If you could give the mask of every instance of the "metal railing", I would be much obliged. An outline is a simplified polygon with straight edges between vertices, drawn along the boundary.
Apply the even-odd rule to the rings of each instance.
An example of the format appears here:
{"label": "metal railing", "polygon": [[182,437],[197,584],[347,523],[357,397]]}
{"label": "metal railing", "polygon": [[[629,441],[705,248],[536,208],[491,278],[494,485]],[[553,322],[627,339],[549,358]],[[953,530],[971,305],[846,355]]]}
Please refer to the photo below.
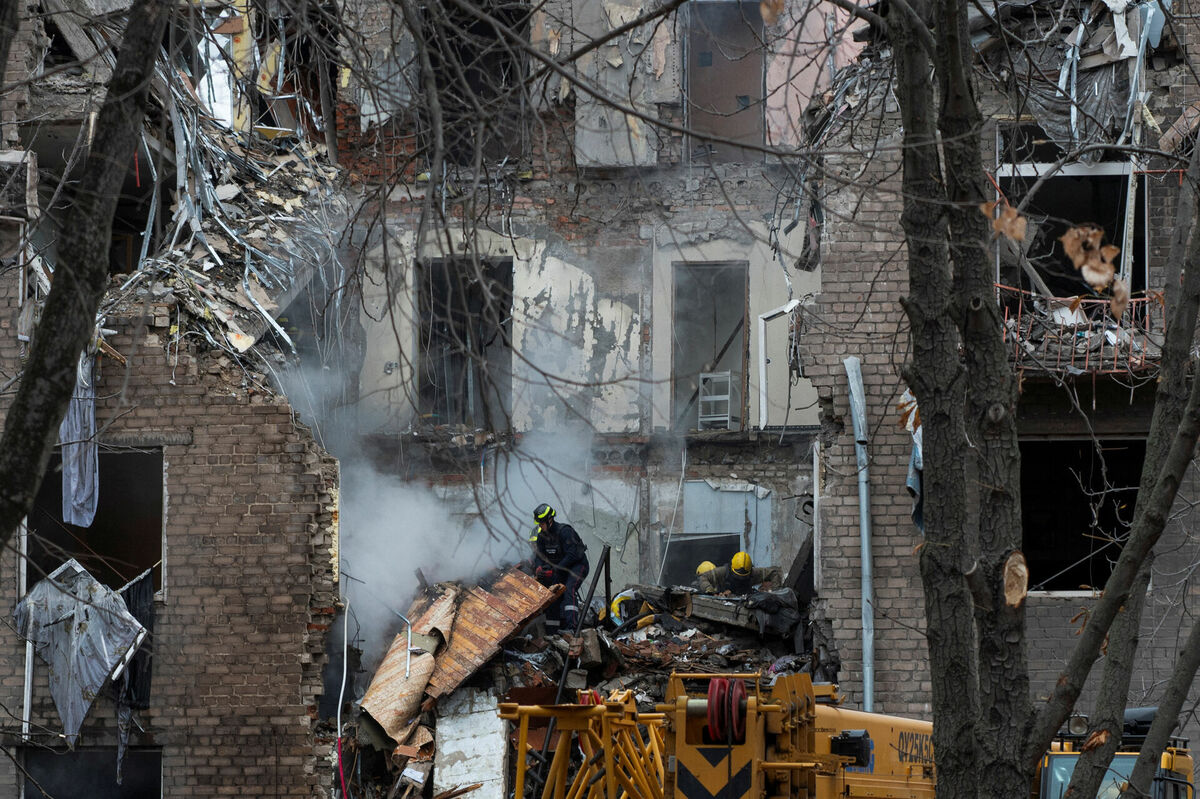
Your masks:
{"label": "metal railing", "polygon": [[1018,288],[996,284],[1004,326],[1004,341],[1010,348],[1010,359],[1016,369],[1067,374],[1100,374],[1145,372],[1157,368],[1166,324],[1165,304],[1160,293],[1143,294],[1132,298],[1119,320],[1113,316],[1109,299],[1097,297],[1073,297],[1047,298]]}

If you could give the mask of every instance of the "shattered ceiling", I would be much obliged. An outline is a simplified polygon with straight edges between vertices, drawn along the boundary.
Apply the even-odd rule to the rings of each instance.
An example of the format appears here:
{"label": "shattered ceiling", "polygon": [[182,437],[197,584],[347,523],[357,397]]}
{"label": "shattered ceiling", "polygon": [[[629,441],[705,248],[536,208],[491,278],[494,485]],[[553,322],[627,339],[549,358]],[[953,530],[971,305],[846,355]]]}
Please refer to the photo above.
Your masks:
{"label": "shattered ceiling", "polygon": [[[1165,17],[1157,2],[1130,3],[1125,0],[1108,0],[1087,5],[1068,4],[1061,6],[1019,0],[998,4],[993,13],[1002,23],[980,8],[973,8],[969,23],[974,44],[993,80],[1022,105],[1021,112],[1032,116],[1053,142],[1066,152],[1088,145],[1127,144],[1132,140],[1139,91],[1150,53],[1161,45]],[[1101,149],[1081,153],[1082,161],[1096,161],[1102,156]]]}
{"label": "shattered ceiling", "polygon": [[[194,49],[160,55],[134,179],[147,198],[146,217],[136,220],[143,233],[131,274],[117,275],[97,317],[97,339],[104,350],[105,319],[137,313],[148,304],[173,306],[171,331],[174,342],[193,335],[236,359],[260,360],[278,348],[294,351],[294,343],[275,317],[313,279],[340,282],[333,274],[352,209],[323,145],[308,140],[319,117],[298,88],[304,81],[273,39],[260,44],[270,58],[235,51],[239,37],[226,35],[231,25],[245,30],[247,6],[234,3],[228,9],[192,8],[188,22],[201,24]],[[110,41],[120,20],[95,16],[85,25],[70,26],[83,16],[62,14],[48,19],[60,30],[66,25],[74,34],[68,39],[80,61],[112,64]],[[270,122],[287,121],[290,128],[259,124],[258,117],[231,128],[230,109],[245,105],[250,94],[269,104]],[[47,294],[54,266],[52,247],[27,254],[38,295]],[[213,92],[213,83],[226,80],[226,93]],[[246,71],[247,62],[262,74]]]}

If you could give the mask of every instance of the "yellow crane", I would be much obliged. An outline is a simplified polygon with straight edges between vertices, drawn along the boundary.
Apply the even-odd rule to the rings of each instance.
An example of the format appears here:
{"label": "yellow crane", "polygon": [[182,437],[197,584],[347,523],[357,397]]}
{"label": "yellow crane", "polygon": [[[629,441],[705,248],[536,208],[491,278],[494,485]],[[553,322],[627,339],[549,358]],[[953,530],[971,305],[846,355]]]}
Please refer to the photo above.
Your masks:
{"label": "yellow crane", "polygon": [[[807,674],[776,676],[769,681],[757,674],[674,674],[669,679],[665,701],[651,713],[639,713],[631,691],[618,691],[603,699],[595,691],[581,691],[576,705],[500,705],[500,716],[517,724],[518,752],[527,752],[532,729],[551,725],[558,733],[551,759],[541,768],[531,769],[528,757],[517,759],[513,797],[549,799],[832,799],[839,797],[934,799],[936,778],[931,722],[842,708],[835,685],[813,684]],[[1031,789],[1030,799],[1062,799],[1083,737],[1064,736],[1044,758]],[[1192,760],[1185,741],[1175,739],[1162,757],[1152,799],[1193,799]],[[1117,754],[1099,794],[1100,799],[1116,798],[1137,756],[1136,743]]]}
{"label": "yellow crane", "polygon": [[[604,701],[594,694],[584,694],[585,705],[500,705],[500,716],[518,725],[518,751],[525,751],[531,723],[552,718],[559,735],[542,786],[541,799],[829,799],[835,796],[933,797],[935,787],[930,723],[840,708],[834,685],[813,685],[807,674],[778,676],[768,686],[759,674],[675,674],[669,679],[666,700],[654,713],[638,713],[630,691],[617,692]],[[529,778],[528,763],[518,758],[513,796],[523,797]]]}

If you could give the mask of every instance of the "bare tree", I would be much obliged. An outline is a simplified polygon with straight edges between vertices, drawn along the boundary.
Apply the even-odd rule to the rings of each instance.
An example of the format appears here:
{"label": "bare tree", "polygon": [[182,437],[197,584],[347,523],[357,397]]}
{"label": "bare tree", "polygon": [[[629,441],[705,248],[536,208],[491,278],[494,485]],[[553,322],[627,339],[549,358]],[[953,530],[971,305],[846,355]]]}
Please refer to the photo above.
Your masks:
{"label": "bare tree", "polygon": [[[151,78],[170,14],[170,5],[160,0],[137,0],[130,8],[130,16],[140,23],[127,28],[97,122],[97,132],[88,152],[85,174],[72,190],[70,211],[60,244],[61,259],[42,313],[14,400],[7,411],[0,446],[0,543],[6,544],[31,508],[57,439],[58,428],[75,386],[78,360],[95,334],[95,317],[108,282],[108,256],[113,219],[121,185],[137,145],[145,116]],[[19,3],[7,3],[5,24],[0,27],[0,52],[7,54],[17,30],[15,19]]]}
{"label": "bare tree", "polygon": [[[1026,646],[1015,381],[1002,345],[1002,327],[987,259],[987,219],[976,210],[989,196],[980,159],[982,118],[977,105],[972,52],[966,26],[968,3],[945,1],[896,5],[886,21],[897,57],[897,87],[904,123],[904,224],[911,289],[905,307],[912,327],[913,357],[907,376],[922,406],[927,490],[939,500],[926,513],[926,540],[921,552],[934,696],[934,723],[940,797],[1016,795],[1027,791],[1039,760],[1073,708],[1107,637],[1110,654],[1102,691],[1102,722],[1112,744],[1083,759],[1071,788],[1092,796],[1119,737],[1119,714],[1128,693],[1129,662],[1139,626],[1140,602],[1130,594],[1144,589],[1152,549],[1161,534],[1196,441],[1196,391],[1185,383],[1197,307],[1195,190],[1197,173],[1195,156],[1179,198],[1171,261],[1180,272],[1167,280],[1171,313],[1138,504],[1128,540],[1048,701],[1036,708],[1031,700]],[[978,471],[978,528],[968,525],[968,459]],[[1132,781],[1131,790],[1149,789],[1145,771]],[[1164,707],[1162,726],[1172,726],[1176,717]],[[1157,755],[1148,741],[1142,757],[1156,762]],[[1195,667],[1180,661],[1181,679]]]}

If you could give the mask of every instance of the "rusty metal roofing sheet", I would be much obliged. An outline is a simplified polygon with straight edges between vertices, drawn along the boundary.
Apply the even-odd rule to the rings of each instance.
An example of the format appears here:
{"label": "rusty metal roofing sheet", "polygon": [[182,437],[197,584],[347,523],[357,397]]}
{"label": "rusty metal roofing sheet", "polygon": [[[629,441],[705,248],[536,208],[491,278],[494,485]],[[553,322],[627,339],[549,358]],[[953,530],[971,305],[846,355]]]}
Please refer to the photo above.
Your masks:
{"label": "rusty metal roofing sheet", "polygon": [[440,584],[431,592],[427,592],[418,597],[413,603],[408,613],[408,617],[411,621],[414,634],[425,635],[439,634],[444,641],[449,640],[461,590],[458,586],[447,584]]}
{"label": "rusty metal roofing sheet", "polygon": [[[401,634],[396,636],[388,652],[377,670],[361,703],[361,707],[374,718],[391,738],[401,745],[411,733],[429,678],[435,667],[435,660],[432,654],[414,654],[409,663],[407,656],[407,635]],[[409,677],[405,676],[407,662]]]}
{"label": "rusty metal roofing sheet", "polygon": [[539,614],[558,597],[559,593],[546,588],[529,575],[513,568],[501,575],[487,590],[476,586],[467,591],[458,610],[448,644],[438,657],[426,691],[432,698],[449,694],[499,651],[500,643],[530,619]]}

